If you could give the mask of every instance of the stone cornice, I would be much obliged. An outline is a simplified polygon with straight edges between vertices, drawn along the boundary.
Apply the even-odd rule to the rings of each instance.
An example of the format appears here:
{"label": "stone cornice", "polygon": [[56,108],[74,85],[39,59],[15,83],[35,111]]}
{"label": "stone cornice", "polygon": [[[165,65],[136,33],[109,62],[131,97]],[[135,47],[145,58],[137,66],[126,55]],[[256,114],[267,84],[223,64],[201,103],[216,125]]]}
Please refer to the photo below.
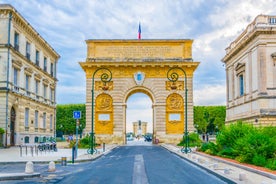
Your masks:
{"label": "stone cornice", "polygon": [[263,35],[276,34],[276,24],[271,24],[269,21],[270,18],[276,18],[275,16],[272,16],[258,15],[253,22],[249,24],[245,30],[225,49],[226,51],[226,55],[222,58],[222,62],[226,63],[228,61],[234,56],[236,55],[249,44],[252,40],[256,38],[260,35]]}
{"label": "stone cornice", "polygon": [[32,75],[33,71],[31,67],[25,67],[24,70],[25,70],[25,74],[29,75],[30,77]]}
{"label": "stone cornice", "polygon": [[148,62],[112,62],[108,61],[110,62],[79,62],[79,63],[84,70],[84,68],[88,68],[107,67],[175,67],[175,66],[192,68],[196,69],[199,64],[199,62],[156,62],[152,61]]}
{"label": "stone cornice", "polygon": [[21,61],[17,60],[12,60],[12,63],[13,67],[19,70],[21,70],[21,68],[23,65]]}

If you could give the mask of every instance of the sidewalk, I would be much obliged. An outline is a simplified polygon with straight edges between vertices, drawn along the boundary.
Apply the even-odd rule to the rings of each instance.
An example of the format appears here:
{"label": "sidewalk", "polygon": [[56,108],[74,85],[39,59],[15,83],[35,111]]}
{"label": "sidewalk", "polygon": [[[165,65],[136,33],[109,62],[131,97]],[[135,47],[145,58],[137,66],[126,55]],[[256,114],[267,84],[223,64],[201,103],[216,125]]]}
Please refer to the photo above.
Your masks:
{"label": "sidewalk", "polygon": [[210,156],[206,154],[198,152],[193,152],[186,154],[181,152],[181,148],[174,145],[166,144],[162,144],[161,146],[183,158],[188,161],[200,167],[205,169],[209,172],[213,174],[219,175],[229,179],[238,184],[276,184],[276,174],[269,172],[265,172],[262,170],[249,167],[238,163],[232,162],[226,159],[223,159],[212,156]]}
{"label": "sidewalk", "polygon": [[[58,148],[58,152],[50,151],[45,151],[39,152],[31,151],[31,148],[23,148],[21,153],[20,147],[12,147],[4,149],[0,149],[0,165],[23,164],[27,164],[30,160],[34,164],[48,164],[52,161],[60,165],[62,161],[62,157],[66,157],[66,164],[72,163],[72,148]],[[113,149],[117,147],[117,145],[105,145],[105,148],[97,148],[97,152],[92,155],[87,153],[87,149],[78,149],[78,154],[76,159],[74,159],[74,163],[93,160],[98,158],[108,153]],[[26,178],[35,177],[39,177],[40,173],[34,171],[33,173],[25,173],[25,169],[16,169],[15,167],[14,171],[2,172],[0,174],[0,181],[7,180],[15,180]]]}

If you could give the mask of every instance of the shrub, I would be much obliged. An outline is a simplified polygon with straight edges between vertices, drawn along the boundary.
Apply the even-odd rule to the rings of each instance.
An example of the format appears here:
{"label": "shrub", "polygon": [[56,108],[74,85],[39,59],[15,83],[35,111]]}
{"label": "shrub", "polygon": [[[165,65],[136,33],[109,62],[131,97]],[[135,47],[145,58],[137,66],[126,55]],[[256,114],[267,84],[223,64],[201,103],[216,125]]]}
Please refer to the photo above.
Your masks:
{"label": "shrub", "polygon": [[[198,134],[196,133],[192,133],[188,135],[190,136],[188,138],[189,142],[189,146],[192,147],[197,147],[201,146],[201,141]],[[179,142],[178,146],[184,146],[185,144],[185,140],[186,142],[185,136],[180,143]]]}
{"label": "shrub", "polygon": [[4,134],[5,132],[6,131],[2,128],[0,128],[0,134]]}
{"label": "shrub", "polygon": [[225,148],[219,151],[217,155],[229,158],[235,158],[236,154],[234,152],[233,148],[229,147],[225,147]]}
{"label": "shrub", "polygon": [[260,155],[256,155],[258,154],[254,155],[253,160],[252,158],[252,163],[255,165],[259,166],[263,166],[262,167],[266,165],[266,158],[264,156]]}
{"label": "shrub", "polygon": [[231,124],[230,126],[225,126],[217,136],[216,141],[219,146],[221,146],[221,149],[225,147],[234,147],[232,146],[236,144],[235,143],[239,138],[243,137],[253,131],[254,129],[252,125],[244,124],[241,122],[239,122],[235,124]]}
{"label": "shrub", "polygon": [[273,159],[268,159],[266,164],[265,167],[271,169],[272,170],[276,170],[276,158],[271,158]]}
{"label": "shrub", "polygon": [[207,142],[209,143],[203,143],[200,149],[200,151],[201,151],[205,152],[209,154],[216,155],[218,151],[217,145],[216,144],[212,142]]}

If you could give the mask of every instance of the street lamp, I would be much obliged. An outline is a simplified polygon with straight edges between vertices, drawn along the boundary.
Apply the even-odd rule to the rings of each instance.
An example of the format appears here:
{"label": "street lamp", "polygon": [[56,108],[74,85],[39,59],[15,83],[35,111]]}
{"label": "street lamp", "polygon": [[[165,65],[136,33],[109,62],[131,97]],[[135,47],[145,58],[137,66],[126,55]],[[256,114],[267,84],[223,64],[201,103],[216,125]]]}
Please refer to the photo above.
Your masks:
{"label": "street lamp", "polygon": [[111,81],[112,77],[112,74],[110,70],[106,68],[102,67],[97,69],[96,69],[93,74],[92,79],[92,91],[91,89],[92,95],[92,104],[91,109],[92,107],[91,120],[91,139],[90,148],[88,149],[88,153],[91,154],[95,153],[98,151],[94,148],[95,142],[94,125],[94,78],[96,73],[101,70],[102,72],[100,78],[104,85],[102,88],[103,90],[107,90],[108,88],[108,86],[106,86],[106,83]]}
{"label": "street lamp", "polygon": [[[167,73],[167,77],[169,81],[173,82],[173,84],[178,81],[179,76],[176,70],[179,70],[183,72],[184,76],[185,94],[185,126],[185,130],[184,134],[183,139],[185,138],[185,148],[183,145],[183,148],[181,150],[182,153],[187,153],[191,152],[191,150],[188,145],[189,145],[189,140],[187,128],[187,91],[188,93],[187,84],[187,78],[186,73],[182,68],[178,67],[172,67],[174,68],[170,68]],[[171,86],[171,89],[176,89],[176,86]]]}

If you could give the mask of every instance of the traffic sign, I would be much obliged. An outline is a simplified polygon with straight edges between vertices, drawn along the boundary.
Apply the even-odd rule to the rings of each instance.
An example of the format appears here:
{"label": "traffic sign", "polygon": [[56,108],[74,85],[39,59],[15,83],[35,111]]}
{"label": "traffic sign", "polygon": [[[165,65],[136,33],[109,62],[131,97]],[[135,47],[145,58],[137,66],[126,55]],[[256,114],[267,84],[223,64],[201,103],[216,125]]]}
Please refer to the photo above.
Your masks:
{"label": "traffic sign", "polygon": [[81,111],[73,111],[73,118],[76,119],[80,119],[81,117]]}

